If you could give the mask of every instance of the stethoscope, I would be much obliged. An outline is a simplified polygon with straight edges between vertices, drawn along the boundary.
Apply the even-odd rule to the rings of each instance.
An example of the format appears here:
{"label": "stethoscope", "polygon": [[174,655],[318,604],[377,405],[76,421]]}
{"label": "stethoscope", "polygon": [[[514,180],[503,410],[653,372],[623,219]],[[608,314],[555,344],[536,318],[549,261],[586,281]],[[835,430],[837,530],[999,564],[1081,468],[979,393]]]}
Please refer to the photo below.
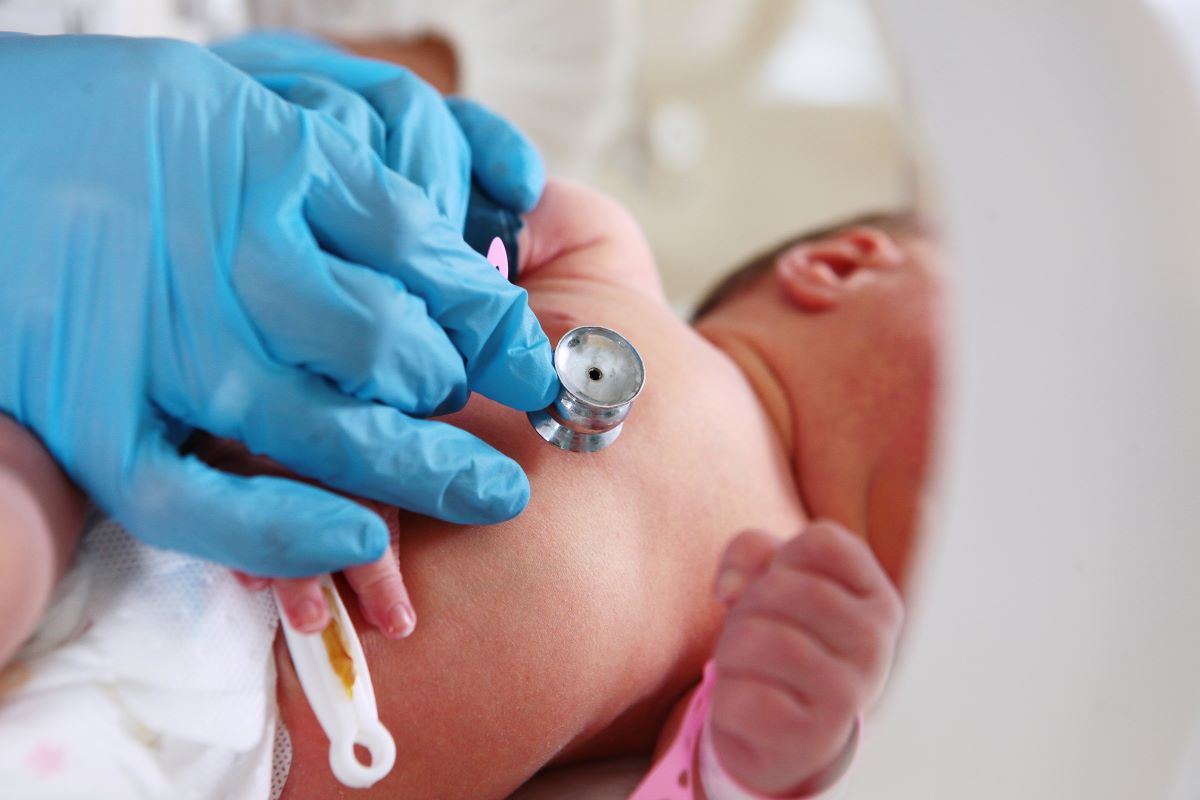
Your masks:
{"label": "stethoscope", "polygon": [[561,449],[572,452],[589,453],[604,449],[617,439],[632,405],[644,386],[645,368],[639,353],[628,340],[614,330],[598,326],[585,326],[572,329],[562,336],[554,350],[553,363],[561,384],[556,401],[547,408],[527,413],[531,424],[542,438]]}

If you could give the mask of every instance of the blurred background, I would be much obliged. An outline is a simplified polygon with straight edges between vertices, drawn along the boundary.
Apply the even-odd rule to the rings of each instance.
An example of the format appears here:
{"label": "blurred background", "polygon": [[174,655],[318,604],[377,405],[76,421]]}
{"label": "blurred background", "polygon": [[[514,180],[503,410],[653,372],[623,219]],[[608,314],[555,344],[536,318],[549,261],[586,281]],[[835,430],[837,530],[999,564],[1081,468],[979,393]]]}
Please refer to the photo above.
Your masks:
{"label": "blurred background", "polygon": [[[434,82],[482,101],[513,120],[539,144],[553,174],[586,181],[621,199],[641,222],[656,254],[671,300],[682,312],[732,264],[800,230],[854,213],[892,208],[913,202],[917,186],[896,112],[897,94],[888,61],[864,0],[581,0],[571,2],[470,0],[175,0],[0,0],[0,20],[6,28],[36,32],[81,31],[173,36],[203,41],[232,35],[252,26],[278,26],[330,35],[381,56],[396,55],[429,67]],[[455,64],[449,73],[437,64],[448,46]]]}
{"label": "blurred background", "polygon": [[917,186],[898,116],[896,88],[871,16],[859,0],[793,0],[789,2],[688,2],[669,0],[638,5],[639,38],[628,123],[596,166],[594,182],[625,202],[642,224],[654,250],[670,297],[683,310],[735,263],[805,229],[863,212],[895,208],[914,202]]}
{"label": "blurred background", "polygon": [[593,181],[625,202],[646,229],[671,299],[683,309],[732,264],[802,230],[859,212],[900,206],[911,202],[916,186],[897,115],[895,86],[871,16],[859,0],[793,0],[789,2],[688,2],[669,0],[637,5],[635,24],[639,31],[626,122],[594,166]]}
{"label": "blurred background", "polygon": [[553,174],[589,182],[625,202],[646,230],[672,302],[684,313],[706,288],[738,261],[806,228],[860,212],[892,208],[914,202],[916,182],[898,119],[896,86],[866,3],[861,0],[685,0],[491,3],[481,0],[431,3],[360,0],[267,4],[254,22],[322,31],[349,41],[380,40],[390,31],[411,40],[433,35],[451,45],[457,65],[455,90],[483,101],[515,121],[540,147]]}

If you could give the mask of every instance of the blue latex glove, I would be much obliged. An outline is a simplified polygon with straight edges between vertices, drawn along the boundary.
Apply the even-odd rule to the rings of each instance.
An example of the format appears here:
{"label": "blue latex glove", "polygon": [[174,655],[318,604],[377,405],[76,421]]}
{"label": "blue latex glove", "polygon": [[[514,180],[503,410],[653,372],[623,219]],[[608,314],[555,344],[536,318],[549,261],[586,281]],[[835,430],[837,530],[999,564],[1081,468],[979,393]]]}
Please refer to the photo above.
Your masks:
{"label": "blue latex glove", "polygon": [[494,522],[516,515],[528,501],[528,482],[518,465],[465,432],[413,416],[465,402],[469,387],[520,410],[549,404],[557,387],[548,343],[519,290],[470,249],[421,189],[392,172],[335,121],[288,103],[202,48],[178,42],[81,36],[40,38],[0,33],[0,408],[34,431],[97,503],[148,542],[198,554],[256,574],[306,575],[379,558],[389,533],[377,516],[349,500],[310,486],[274,478],[245,479],[218,473],[176,449],[194,427],[244,441],[251,449],[336,488],[460,523]]}
{"label": "blue latex glove", "polygon": [[213,46],[213,51],[288,100],[335,117],[360,140],[370,144],[386,165],[425,189],[442,213],[461,228],[466,214],[471,178],[501,207],[521,214],[535,207],[545,184],[545,168],[536,150],[514,127],[478,104],[462,98],[442,98],[436,90],[406,68],[391,63],[358,57],[320,40],[289,32],[259,32]]}

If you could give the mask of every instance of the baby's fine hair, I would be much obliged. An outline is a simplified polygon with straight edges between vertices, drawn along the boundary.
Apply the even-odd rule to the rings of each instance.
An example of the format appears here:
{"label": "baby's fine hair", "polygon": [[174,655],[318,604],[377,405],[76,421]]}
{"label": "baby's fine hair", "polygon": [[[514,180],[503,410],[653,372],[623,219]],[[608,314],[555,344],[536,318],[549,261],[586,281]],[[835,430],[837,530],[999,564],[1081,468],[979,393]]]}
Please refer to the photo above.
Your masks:
{"label": "baby's fine hair", "polygon": [[753,283],[761,276],[767,273],[781,254],[790,248],[803,243],[825,239],[846,230],[866,226],[879,228],[894,236],[905,237],[916,237],[928,235],[929,229],[925,220],[911,210],[872,212],[839,221],[789,238],[733,268],[707,293],[697,306],[692,316],[692,321],[696,322]]}

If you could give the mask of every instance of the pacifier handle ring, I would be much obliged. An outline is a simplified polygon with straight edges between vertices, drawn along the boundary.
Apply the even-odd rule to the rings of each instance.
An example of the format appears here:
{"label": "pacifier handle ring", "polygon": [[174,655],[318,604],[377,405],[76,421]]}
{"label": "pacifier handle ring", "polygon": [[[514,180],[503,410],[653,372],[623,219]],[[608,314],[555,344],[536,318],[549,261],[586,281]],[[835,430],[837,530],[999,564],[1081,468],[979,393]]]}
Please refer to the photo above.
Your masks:
{"label": "pacifier handle ring", "polygon": [[[394,738],[380,722],[373,722],[357,731],[354,736],[331,741],[329,754],[330,766],[335,777],[346,786],[354,788],[371,786],[387,774],[394,765],[396,753]],[[371,757],[370,765],[364,764],[355,754],[355,744],[366,748]]]}

